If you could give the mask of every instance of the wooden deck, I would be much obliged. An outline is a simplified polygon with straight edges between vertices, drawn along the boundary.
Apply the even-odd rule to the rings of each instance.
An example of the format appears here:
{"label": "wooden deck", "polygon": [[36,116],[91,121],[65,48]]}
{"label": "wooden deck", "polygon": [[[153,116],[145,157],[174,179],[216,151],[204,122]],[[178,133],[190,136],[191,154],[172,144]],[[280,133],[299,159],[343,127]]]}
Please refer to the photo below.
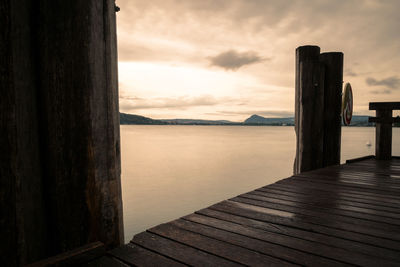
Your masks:
{"label": "wooden deck", "polygon": [[363,160],[300,174],[216,204],[171,222],[160,225],[136,235],[129,244],[113,250],[96,262],[100,263],[105,261],[121,266],[129,265],[148,266],[237,266],[241,265],[260,266],[289,266],[293,265],[324,266],[356,265],[361,266],[400,266],[400,158],[394,158],[389,161],[378,161],[373,158],[368,158]]}

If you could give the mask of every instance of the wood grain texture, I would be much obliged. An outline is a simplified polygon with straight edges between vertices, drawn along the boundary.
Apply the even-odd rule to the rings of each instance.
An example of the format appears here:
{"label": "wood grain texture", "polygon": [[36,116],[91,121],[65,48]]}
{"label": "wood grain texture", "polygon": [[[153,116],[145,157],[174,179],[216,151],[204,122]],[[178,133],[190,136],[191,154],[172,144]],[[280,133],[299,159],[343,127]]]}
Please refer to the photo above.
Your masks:
{"label": "wood grain texture", "polygon": [[295,63],[295,121],[296,143],[296,155],[294,165],[294,173],[296,173],[299,168],[299,160],[298,162],[299,156],[299,131],[300,109],[300,92],[301,88],[300,83],[300,64],[307,60],[318,60],[320,53],[320,48],[317,46],[301,46],[296,49],[295,54],[296,52]]}
{"label": "wood grain texture", "polygon": [[400,121],[400,117],[398,116],[396,117],[388,117],[384,118],[374,117],[370,117],[368,118],[368,122],[383,123],[388,123],[390,124],[395,123],[399,123]]}
{"label": "wood grain texture", "polygon": [[115,258],[107,256],[104,256],[100,258],[93,261],[91,261],[85,264],[80,265],[82,266],[95,267],[122,267],[133,266],[124,263]]}
{"label": "wood grain texture", "polygon": [[116,66],[114,1],[57,1],[40,1],[39,30],[38,34],[39,44],[39,54],[40,100],[43,132],[42,136],[43,160],[46,164],[44,180],[46,186],[47,208],[52,240],[50,249],[56,252],[67,250],[87,242],[100,240],[109,248],[123,243],[122,212],[120,180],[119,132]]}
{"label": "wood grain texture", "polygon": [[342,95],[343,71],[344,54],[339,52],[320,53],[320,61],[325,65],[324,86],[324,108],[323,153],[323,166],[337,165],[340,164],[341,133],[341,117]]}
{"label": "wood grain texture", "polygon": [[372,102],[368,104],[370,110],[376,110],[376,117],[370,117],[368,122],[376,122],[376,134],[375,132],[376,140],[375,146],[376,150],[376,158],[379,160],[387,160],[391,159],[392,155],[392,123],[400,122],[399,116],[393,119],[393,110],[400,110],[400,102]]}
{"label": "wood grain texture", "polygon": [[294,173],[299,173],[320,168],[323,166],[323,147],[324,137],[323,133],[324,127],[324,73],[325,69],[323,64],[319,61],[304,61],[300,63],[300,78],[299,83],[300,89],[299,94],[298,113],[298,142],[296,155],[297,169]]}
{"label": "wood grain texture", "polygon": [[0,88],[1,92],[0,103],[1,110],[0,115],[0,146],[3,152],[0,155],[0,234],[3,240],[0,245],[0,261],[13,266],[17,266],[20,251],[17,246],[18,242],[17,209],[16,195],[17,183],[17,172],[16,168],[17,158],[16,122],[15,118],[16,114],[15,95],[13,75],[12,48],[11,36],[12,32],[11,23],[10,1],[2,1],[0,4],[0,22],[2,29],[0,32]]}
{"label": "wood grain texture", "polygon": [[74,249],[40,261],[32,264],[28,265],[28,267],[55,266],[80,266],[99,258],[105,255],[105,248],[103,243],[99,242],[92,242],[94,243],[87,244],[78,248]]}
{"label": "wood grain texture", "polygon": [[[269,232],[280,234],[289,237],[293,237],[314,242],[314,246],[316,247],[320,244],[324,244],[336,248],[345,248],[350,252],[357,252],[368,255],[372,254],[381,257],[396,260],[400,260],[400,255],[395,251],[389,249],[381,248],[369,245],[328,235],[297,228],[274,223],[256,220],[250,218],[244,217],[230,213],[229,209],[225,211],[211,209],[207,208],[196,212],[196,214],[203,215],[209,218],[214,218],[229,222],[235,223],[252,229],[258,229]],[[183,218],[185,219],[191,220],[194,218],[190,215]]]}
{"label": "wood grain texture", "polygon": [[108,252],[109,255],[122,261],[130,265],[139,266],[186,266],[183,264],[166,257],[136,245],[132,243],[129,243],[125,245],[114,249]]}
{"label": "wood grain texture", "polygon": [[[236,263],[207,252],[200,250],[195,246],[191,246],[181,242],[152,233],[144,232],[137,235],[132,239],[131,243],[135,244],[142,247],[150,250],[166,257],[172,258],[175,260],[184,264],[195,266],[242,266],[238,263]],[[189,239],[191,236],[186,237],[182,236],[183,239],[187,238]],[[196,242],[196,240],[192,240],[192,242]]]}
{"label": "wood grain texture", "polygon": [[5,0],[0,3],[0,18],[2,29],[0,36],[0,108],[0,142],[2,151],[0,163],[1,183],[0,191],[1,209],[0,229],[3,240],[0,255],[1,262],[11,266],[25,264],[69,250],[91,242],[102,240],[108,248],[123,244],[122,210],[120,176],[120,153],[115,13],[115,0],[93,1],[51,1]]}
{"label": "wood grain texture", "polygon": [[[160,225],[149,230],[150,232],[195,248],[218,256],[237,263],[254,266],[264,266],[267,264],[270,266],[291,266],[295,265],[280,259],[272,257],[254,250],[250,243],[245,247],[232,244],[209,236],[205,236],[202,230],[202,234],[178,227],[172,223]],[[213,230],[216,235],[217,229],[208,228],[209,231]],[[224,235],[229,239],[229,234]],[[242,240],[241,243],[246,241]]]}
{"label": "wood grain texture", "polygon": [[389,161],[378,161],[371,157],[351,164],[337,165],[303,173],[238,196],[227,201],[223,201],[174,221],[151,228],[146,232],[136,235],[131,242],[145,251],[133,251],[126,249],[119,255],[111,253],[114,257],[129,259],[133,259],[133,255],[139,255],[141,261],[150,261],[145,266],[151,266],[150,262],[158,257],[166,258],[188,265],[220,265],[239,264],[255,266],[272,265],[341,266],[353,265],[358,266],[398,266],[400,262],[400,199],[396,187],[398,183],[397,173],[400,169],[400,159],[393,159]]}
{"label": "wood grain texture", "polygon": [[400,102],[370,102],[369,105],[369,109],[372,110],[384,109],[395,110],[399,110],[400,108]]}
{"label": "wood grain texture", "polygon": [[[392,152],[392,126],[391,122],[380,121],[376,123],[376,134],[375,132],[376,141],[375,145],[376,151],[376,158],[379,160],[387,160],[391,158]],[[376,116],[383,119],[383,120],[387,119],[392,118],[393,111],[390,109],[376,109]]]}
{"label": "wood grain texture", "polygon": [[46,255],[46,223],[44,207],[41,163],[40,158],[39,128],[37,96],[38,86],[36,74],[36,65],[34,49],[34,40],[35,30],[32,25],[34,17],[33,10],[34,2],[25,0],[19,0],[11,1],[7,0],[0,3],[0,17],[2,28],[0,36],[0,139],[1,154],[0,159],[0,175],[1,179],[0,192],[1,214],[0,225],[2,240],[0,247],[0,261],[4,264],[12,266],[16,264],[21,265],[37,260]]}

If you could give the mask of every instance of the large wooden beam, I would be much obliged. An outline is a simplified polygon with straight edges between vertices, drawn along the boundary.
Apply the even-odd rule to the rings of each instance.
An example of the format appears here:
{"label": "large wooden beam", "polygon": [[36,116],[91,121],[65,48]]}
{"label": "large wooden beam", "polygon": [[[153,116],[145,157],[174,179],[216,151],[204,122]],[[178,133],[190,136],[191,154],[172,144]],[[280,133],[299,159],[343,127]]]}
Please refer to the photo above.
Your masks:
{"label": "large wooden beam", "polygon": [[33,2],[26,0],[6,0],[0,2],[0,120],[0,238],[0,261],[3,266],[23,265],[46,256],[46,224],[40,155],[39,128],[37,97],[37,84],[35,55],[34,51],[35,43],[34,39],[35,33],[31,23],[34,21]]}
{"label": "large wooden beam", "polygon": [[392,119],[393,110],[389,109],[376,109],[376,117],[381,119],[376,122],[376,141],[375,145],[376,151],[376,159],[381,160],[390,160],[392,155],[392,122],[385,122],[384,119]]}
{"label": "large wooden beam", "polygon": [[383,109],[396,110],[400,110],[400,102],[370,102],[369,105],[369,109],[372,110]]}
{"label": "large wooden beam", "polygon": [[299,173],[301,168],[299,158],[300,160],[300,134],[301,136],[300,120],[302,116],[300,107],[301,105],[301,93],[300,93],[302,89],[301,84],[301,77],[300,66],[302,62],[309,61],[315,61],[319,59],[320,52],[320,48],[317,46],[301,46],[296,49],[296,54],[295,65],[296,69],[295,78],[295,121],[296,143],[296,156],[294,164],[294,173]]}
{"label": "large wooden beam", "polygon": [[392,158],[392,124],[400,121],[400,117],[393,118],[393,110],[400,110],[400,102],[372,102],[368,104],[370,110],[376,110],[376,117],[369,117],[369,122],[376,122],[376,147],[376,158],[379,160],[388,160]]}
{"label": "large wooden beam", "polygon": [[323,126],[324,114],[323,110],[324,102],[324,65],[318,60],[307,60],[300,63],[299,78],[299,94],[298,111],[296,111],[298,125],[297,131],[298,139],[296,157],[297,168],[295,169],[295,173],[299,173],[315,169],[321,168],[323,163]]}
{"label": "large wooden beam", "polygon": [[[11,37],[11,24],[10,1],[2,1],[0,4],[0,24],[3,28],[0,32],[0,88],[1,92],[0,103],[1,110],[0,115],[0,145],[2,152],[0,155],[0,235],[2,238],[0,245],[0,261],[13,266],[17,265],[17,255],[18,251],[16,250],[18,242],[17,238],[16,201],[16,154],[17,150],[15,134],[16,129],[15,114],[15,91],[13,90],[12,65],[12,56],[11,52],[12,48]],[[12,259],[7,259],[8,255]]]}
{"label": "large wooden beam", "polygon": [[108,248],[123,244],[122,207],[120,173],[120,151],[118,101],[117,56],[114,0],[63,1],[59,0],[50,1],[6,0],[0,2],[0,20],[2,27],[0,35],[0,142],[2,150],[0,161],[0,206],[1,210],[0,229],[2,240],[0,247],[0,261],[7,266],[22,265],[81,246],[91,242],[102,241]]}
{"label": "large wooden beam", "polygon": [[39,92],[43,132],[42,136],[43,152],[42,157],[46,165],[44,177],[47,192],[46,199],[49,223],[52,232],[49,249],[55,254],[90,242],[101,241],[109,248],[123,243],[122,211],[120,175],[120,148],[119,129],[115,9],[113,0],[102,1],[92,0],[88,1],[40,0],[38,42],[40,88]]}
{"label": "large wooden beam", "polygon": [[326,166],[340,164],[341,128],[341,100],[343,76],[343,53],[339,52],[320,53],[320,48],[316,46],[301,46],[296,49],[296,72],[295,95],[295,120],[296,142],[296,158],[294,166],[294,174],[319,168]]}
{"label": "large wooden beam", "polygon": [[323,146],[323,167],[327,166],[340,164],[341,132],[341,114],[342,94],[343,72],[343,53],[339,52],[330,52],[320,54],[320,61],[324,63],[325,69],[324,92],[324,128],[323,133],[324,137]]}

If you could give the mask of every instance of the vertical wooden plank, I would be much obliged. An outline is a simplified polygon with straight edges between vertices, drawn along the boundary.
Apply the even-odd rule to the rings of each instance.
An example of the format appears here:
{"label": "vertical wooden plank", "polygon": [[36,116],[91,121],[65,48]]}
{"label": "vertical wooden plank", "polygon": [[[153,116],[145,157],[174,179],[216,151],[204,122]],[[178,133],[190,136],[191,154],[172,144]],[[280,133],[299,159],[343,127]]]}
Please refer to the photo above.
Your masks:
{"label": "vertical wooden plank", "polygon": [[33,2],[25,0],[8,0],[0,2],[0,17],[2,28],[0,39],[0,88],[1,92],[0,103],[1,110],[0,115],[0,146],[3,152],[0,156],[0,174],[1,179],[0,194],[1,211],[0,228],[2,240],[0,248],[0,262],[8,266],[22,265],[45,256],[46,238],[46,229],[40,160],[38,131],[37,94],[37,87],[34,44],[34,30],[33,23],[34,19]]}
{"label": "vertical wooden plank", "polygon": [[318,60],[320,53],[320,48],[317,46],[301,46],[296,49],[295,69],[296,67],[295,80],[295,121],[296,143],[296,156],[294,164],[294,173],[298,173],[299,167],[299,135],[300,105],[299,107],[300,99],[300,66],[301,62],[308,60]]}
{"label": "vertical wooden plank", "polygon": [[[40,0],[38,4],[38,38],[37,43],[40,87],[39,95],[41,126],[41,143],[44,175],[45,197],[48,226],[48,256],[57,254],[80,246],[87,242],[90,226],[89,221],[90,217],[89,208],[86,202],[86,189],[94,198],[97,193],[95,189],[93,159],[90,122],[91,112],[89,105],[91,83],[90,76],[93,63],[89,61],[89,49],[87,38],[90,34],[91,16],[90,9],[92,1],[50,1]],[[90,207],[98,210],[97,205]]]}
{"label": "vertical wooden plank", "polygon": [[22,0],[16,0],[11,2],[12,26],[13,30],[12,43],[14,89],[16,93],[16,114],[15,121],[17,125],[17,164],[18,176],[17,207],[19,234],[20,241],[19,246],[21,253],[19,260],[23,264],[39,259],[46,255],[46,223],[43,193],[42,175],[40,153],[38,111],[37,95],[38,91],[38,84],[37,80],[35,46],[35,30],[33,22],[35,19],[35,5],[32,1]]}
{"label": "vertical wooden plank", "polygon": [[[376,159],[381,160],[387,160],[391,159],[392,149],[392,124],[385,122],[376,122]],[[392,109],[376,109],[376,117],[378,118],[387,119],[392,118],[393,114]]]}
{"label": "vertical wooden plank", "polygon": [[0,234],[2,241],[0,247],[0,261],[8,266],[23,265],[100,239],[110,248],[123,243],[122,208],[121,194],[116,39],[114,0],[91,1],[52,1],[6,0],[0,2],[0,21],[3,29],[0,33],[0,144],[3,152],[0,156]]}
{"label": "vertical wooden plank", "polygon": [[341,133],[341,110],[342,94],[343,72],[343,53],[339,52],[330,52],[320,54],[320,61],[324,63],[325,69],[324,92],[324,139],[323,166],[327,166],[340,164]]}
{"label": "vertical wooden plank", "polygon": [[15,93],[12,76],[12,54],[10,4],[10,0],[0,2],[0,24],[3,28],[0,32],[0,93],[1,91],[0,104],[1,109],[0,116],[0,145],[2,153],[0,153],[0,235],[2,240],[0,243],[0,261],[11,266],[16,266],[18,254],[17,245],[16,206],[16,151],[16,140],[15,132],[16,128],[15,117]]}
{"label": "vertical wooden plank", "polygon": [[298,125],[298,164],[296,173],[299,173],[323,167],[322,166],[323,160],[323,123],[324,115],[323,111],[324,105],[324,66],[321,62],[312,60],[300,62],[299,100]]}
{"label": "vertical wooden plank", "polygon": [[51,254],[59,253],[90,242],[101,241],[109,248],[123,243],[121,191],[120,184],[119,136],[117,114],[118,114],[116,76],[116,54],[111,43],[115,38],[115,21],[113,0],[67,1],[58,0],[52,1],[40,0],[38,44],[39,49],[40,101],[41,105],[43,158],[46,165],[44,179],[46,187],[46,198],[50,236],[49,249]]}
{"label": "vertical wooden plank", "polygon": [[[95,1],[94,6],[91,11],[93,20],[89,42],[91,48],[90,53],[91,60],[94,60],[91,94],[90,105],[92,116],[92,136],[93,140],[97,145],[93,147],[93,151],[96,162],[95,167],[99,174],[96,178],[96,184],[102,185],[99,193],[103,196],[102,200],[104,203],[99,215],[92,218],[94,224],[100,223],[100,228],[105,230],[98,233],[92,233],[93,236],[100,234],[102,240],[113,240],[112,244],[104,241],[107,246],[116,246],[124,243],[122,209],[121,188],[120,173],[121,175],[120,160],[119,106],[118,91],[118,77],[116,27],[115,0],[105,0],[103,1]],[[88,197],[92,201],[94,201],[93,205],[96,205],[97,199]],[[107,142],[106,146],[99,145]]]}

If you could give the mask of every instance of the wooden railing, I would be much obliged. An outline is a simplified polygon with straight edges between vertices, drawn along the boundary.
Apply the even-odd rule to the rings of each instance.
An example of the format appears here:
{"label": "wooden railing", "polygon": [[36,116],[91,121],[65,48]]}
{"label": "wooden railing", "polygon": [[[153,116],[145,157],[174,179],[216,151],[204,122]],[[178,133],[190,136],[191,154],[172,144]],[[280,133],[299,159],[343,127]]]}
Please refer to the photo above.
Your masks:
{"label": "wooden railing", "polygon": [[376,159],[381,160],[387,160],[391,159],[392,155],[392,124],[395,123],[400,122],[400,116],[393,117],[393,110],[400,110],[400,102],[373,102],[369,103],[369,110],[376,110],[376,117],[369,117],[369,122],[376,122]]}

